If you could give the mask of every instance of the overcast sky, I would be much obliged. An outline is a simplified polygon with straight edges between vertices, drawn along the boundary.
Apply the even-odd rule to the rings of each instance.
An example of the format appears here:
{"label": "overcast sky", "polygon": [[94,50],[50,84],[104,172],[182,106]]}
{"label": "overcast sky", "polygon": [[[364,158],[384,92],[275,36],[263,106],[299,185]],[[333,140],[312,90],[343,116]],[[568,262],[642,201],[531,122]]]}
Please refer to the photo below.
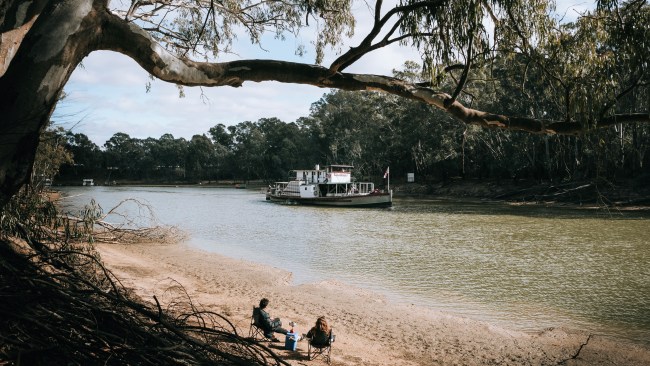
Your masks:
{"label": "overcast sky", "polygon": [[[65,88],[68,97],[57,107],[53,119],[56,123],[77,133],[84,133],[100,147],[115,133],[122,132],[136,138],[157,138],[166,133],[189,139],[196,134],[203,134],[216,124],[234,125],[244,121],[256,121],[261,118],[276,117],[288,123],[308,114],[311,105],[330,90],[310,86],[269,82],[260,83],[246,82],[241,88],[223,87],[209,88],[185,87],[185,98],[179,98],[177,86],[158,80],[150,80],[149,75],[128,57],[115,52],[99,51],[90,54],[74,72]],[[289,40],[282,42],[269,37],[263,44],[266,51],[251,45],[244,36],[233,48],[241,59],[274,59],[310,63],[314,62],[314,50],[309,47],[312,34],[305,33],[300,40]],[[399,69],[406,60],[420,61],[419,56],[410,49],[395,45],[381,49],[361,59],[358,63],[345,71],[352,72],[391,75],[393,69]],[[357,25],[354,39],[346,43],[347,46],[355,45],[370,25],[371,13],[362,2],[356,2]],[[571,0],[558,1],[557,11],[568,19],[574,19],[577,14],[576,10],[592,6],[592,2],[578,2]],[[308,52],[302,57],[295,56],[294,51],[298,42],[306,45]],[[323,64],[327,65],[337,56],[330,51]],[[151,81],[151,89],[147,94],[146,85]],[[237,58],[231,55],[222,61]]]}

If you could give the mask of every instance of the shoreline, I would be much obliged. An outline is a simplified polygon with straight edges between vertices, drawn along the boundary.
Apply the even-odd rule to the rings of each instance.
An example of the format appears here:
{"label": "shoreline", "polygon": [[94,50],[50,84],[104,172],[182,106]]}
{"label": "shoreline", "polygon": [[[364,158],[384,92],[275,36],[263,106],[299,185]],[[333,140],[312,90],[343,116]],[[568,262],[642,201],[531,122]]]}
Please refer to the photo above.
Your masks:
{"label": "shoreline", "polygon": [[650,342],[646,339],[644,331],[634,332],[622,325],[605,324],[586,318],[578,318],[568,310],[531,303],[524,305],[528,312],[521,314],[517,306],[510,307],[509,304],[496,304],[488,302],[480,302],[453,291],[438,294],[434,298],[388,286],[382,286],[380,282],[368,282],[355,276],[349,277],[310,272],[309,268],[295,264],[289,265],[285,262],[251,257],[249,252],[240,252],[227,254],[214,249],[212,241],[208,247],[190,239],[183,243],[190,251],[194,250],[223,257],[285,271],[291,275],[290,285],[297,286],[315,283],[334,281],[346,286],[372,293],[388,302],[396,305],[411,306],[428,309],[435,309],[453,317],[470,319],[474,321],[487,323],[493,326],[526,333],[534,333],[542,329],[551,328],[577,329],[616,341],[650,348]]}
{"label": "shoreline", "polygon": [[[614,215],[618,212],[643,215],[650,215],[650,190],[635,199],[622,199],[618,197],[612,201],[604,202],[595,202],[588,200],[578,202],[517,196],[517,193],[507,194],[502,193],[515,189],[512,185],[498,186],[492,181],[482,182],[483,183],[469,182],[425,185],[411,184],[396,184],[392,189],[394,198],[416,199],[449,201],[458,200],[470,202],[493,203],[516,206],[540,207],[581,211],[602,211]],[[97,185],[97,187],[176,187],[219,189],[240,189],[233,184],[201,183],[149,183],[151,184],[130,182],[113,185]],[[266,185],[251,183],[249,187],[243,190],[258,192]],[[52,186],[49,190],[54,191],[61,187],[82,187],[73,184],[69,185]],[[540,184],[536,189],[550,188],[550,185]]]}
{"label": "shoreline", "polygon": [[[299,333],[306,333],[318,316],[325,315],[333,327],[337,337],[332,350],[332,365],[473,365],[496,364],[514,365],[529,364],[608,365],[612,364],[643,365],[650,364],[650,347],[591,334],[581,330],[558,328],[541,329],[532,333],[504,328],[486,322],[460,317],[446,312],[414,305],[393,303],[382,295],[334,280],[293,285],[291,273],[285,270],[209,252],[183,244],[97,244],[97,248],[107,268],[114,272],[126,287],[132,289],[146,301],[153,301],[153,294],[164,304],[172,300],[164,288],[181,284],[194,303],[206,309],[224,314],[238,328],[238,333],[247,335],[252,309],[263,296],[270,299],[269,311],[271,315],[281,317],[285,326],[291,321],[297,322]],[[307,343],[299,342],[297,352],[282,350],[283,343],[266,343],[291,365],[324,364],[324,361],[307,361]]]}

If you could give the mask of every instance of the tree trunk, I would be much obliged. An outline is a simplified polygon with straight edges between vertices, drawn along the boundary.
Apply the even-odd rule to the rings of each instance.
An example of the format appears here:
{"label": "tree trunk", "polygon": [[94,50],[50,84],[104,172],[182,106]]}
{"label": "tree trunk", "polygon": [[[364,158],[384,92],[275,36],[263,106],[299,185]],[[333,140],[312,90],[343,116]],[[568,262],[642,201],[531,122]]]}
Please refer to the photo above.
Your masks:
{"label": "tree trunk", "polygon": [[[90,42],[98,32],[97,19],[92,0],[51,1],[35,16],[14,30],[3,34],[2,55],[0,71],[5,70],[0,78],[0,207],[4,206],[9,199],[29,178],[41,131],[47,124],[61,92],[78,63],[91,51]],[[12,40],[4,36],[8,34],[13,36]],[[16,43],[20,44],[16,51]]]}

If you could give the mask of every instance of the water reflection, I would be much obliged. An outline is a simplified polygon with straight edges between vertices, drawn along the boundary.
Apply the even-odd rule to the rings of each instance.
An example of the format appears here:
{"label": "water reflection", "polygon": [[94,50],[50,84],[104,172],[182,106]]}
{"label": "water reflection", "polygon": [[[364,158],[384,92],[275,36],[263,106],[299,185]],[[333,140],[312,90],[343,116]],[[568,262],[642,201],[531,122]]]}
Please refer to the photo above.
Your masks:
{"label": "water reflection", "polygon": [[230,256],[272,265],[292,271],[297,283],[333,278],[382,292],[396,301],[420,304],[522,329],[538,330],[545,327],[566,325],[591,329],[595,332],[628,338],[643,342],[650,338],[650,249],[647,217],[638,213],[604,213],[554,208],[514,206],[488,202],[469,202],[412,198],[396,199],[394,207],[386,209],[319,208],[268,203],[260,193],[240,190],[196,188],[94,188],[68,188],[70,194],[90,194],[77,197],[76,202],[87,201],[92,194],[105,209],[128,197],[137,197],[150,203],[163,223],[178,226],[191,232],[191,245]]}

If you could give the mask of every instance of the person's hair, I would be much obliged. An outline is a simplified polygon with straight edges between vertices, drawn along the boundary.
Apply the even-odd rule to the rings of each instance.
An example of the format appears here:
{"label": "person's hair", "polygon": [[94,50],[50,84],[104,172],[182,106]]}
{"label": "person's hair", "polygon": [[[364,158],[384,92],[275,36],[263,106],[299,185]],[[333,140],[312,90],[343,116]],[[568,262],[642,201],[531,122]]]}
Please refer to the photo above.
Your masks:
{"label": "person's hair", "polygon": [[319,316],[316,321],[315,328],[325,333],[328,333],[329,331],[329,326],[324,316]]}
{"label": "person's hair", "polygon": [[260,301],[259,305],[260,309],[263,309],[268,305],[269,301],[268,299],[264,298],[263,297]]}

